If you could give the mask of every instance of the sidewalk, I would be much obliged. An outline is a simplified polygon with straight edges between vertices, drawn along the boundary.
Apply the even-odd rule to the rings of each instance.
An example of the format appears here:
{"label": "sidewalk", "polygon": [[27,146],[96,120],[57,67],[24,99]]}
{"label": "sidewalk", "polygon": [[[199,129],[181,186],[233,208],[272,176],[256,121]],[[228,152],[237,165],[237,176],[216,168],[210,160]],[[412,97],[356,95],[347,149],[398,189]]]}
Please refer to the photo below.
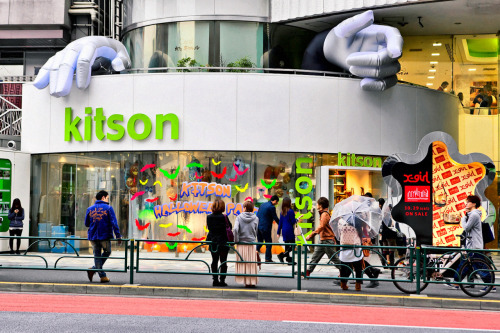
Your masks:
{"label": "sidewalk", "polygon": [[[449,290],[444,286],[432,284],[425,290],[422,296],[409,296],[398,291],[391,281],[381,282],[379,287],[374,289],[363,288],[362,292],[354,292],[353,285],[349,291],[343,291],[337,286],[333,286],[330,278],[338,276],[338,271],[333,265],[317,267],[312,276],[320,276],[326,279],[301,279],[302,291],[297,291],[297,278],[283,278],[291,275],[291,266],[279,264],[263,265],[259,274],[265,274],[273,277],[259,279],[257,289],[247,289],[235,283],[233,277],[227,276],[228,288],[212,288],[210,275],[195,275],[209,270],[203,262],[190,262],[178,260],[184,258],[185,253],[176,258],[175,253],[140,252],[141,259],[169,259],[169,261],[147,260],[140,262],[140,270],[163,271],[171,272],[180,271],[196,273],[192,275],[143,273],[134,273],[134,285],[129,285],[130,273],[109,272],[111,283],[103,285],[98,282],[97,274],[93,284],[89,282],[84,271],[36,270],[30,268],[44,268],[46,263],[36,255],[42,256],[47,260],[48,266],[53,268],[56,261],[66,254],[48,253],[29,253],[30,256],[0,254],[0,291],[73,293],[90,294],[134,295],[141,296],[248,299],[285,301],[318,302],[353,304],[407,306],[500,310],[500,293],[491,293],[480,299],[470,298],[461,291]],[[56,267],[64,269],[85,269],[93,265],[93,258],[79,258],[74,255],[66,255],[71,257],[60,259]],[[124,259],[109,259],[105,265],[106,269],[124,270]],[[190,259],[203,260],[210,264],[211,258],[210,253],[192,253]],[[383,270],[379,278],[390,279],[390,270]],[[113,251],[112,257],[124,257],[124,251]],[[379,265],[375,256],[370,256],[371,265]],[[230,262],[228,272],[234,272],[234,264]],[[497,255],[494,259],[496,265],[500,265],[500,259]],[[9,265],[27,269],[8,269]],[[231,254],[227,260],[235,260],[235,255]],[[321,263],[327,263],[324,258]],[[363,286],[368,285],[366,280]]]}

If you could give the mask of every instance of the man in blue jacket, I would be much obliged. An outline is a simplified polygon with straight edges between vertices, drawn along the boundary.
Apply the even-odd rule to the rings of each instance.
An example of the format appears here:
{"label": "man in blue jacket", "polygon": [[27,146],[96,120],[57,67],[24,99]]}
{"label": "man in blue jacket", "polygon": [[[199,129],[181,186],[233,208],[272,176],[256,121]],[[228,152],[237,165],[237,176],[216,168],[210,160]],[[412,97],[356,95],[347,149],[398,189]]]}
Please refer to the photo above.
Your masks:
{"label": "man in blue jacket", "polygon": [[113,232],[118,240],[118,244],[121,244],[121,235],[113,208],[109,204],[109,194],[105,191],[101,191],[96,194],[96,201],[93,206],[89,207],[86,212],[85,222],[85,226],[89,228],[88,233],[88,238],[92,245],[95,265],[87,271],[88,277],[91,282],[97,269],[102,283],[106,283],[110,281],[106,274],[102,269],[104,264],[111,253],[111,243],[110,239],[113,239]]}
{"label": "man in blue jacket", "polygon": [[[272,243],[272,232],[273,220],[277,223],[279,222],[279,218],[277,217],[276,208],[275,206],[279,203],[279,199],[277,195],[273,195],[269,201],[265,203],[260,206],[258,211],[257,216],[259,220],[257,238],[259,243],[263,242],[268,243]],[[265,262],[272,262],[272,252],[271,254],[272,246],[267,244],[266,247]],[[257,245],[257,251],[260,251],[261,245]]]}

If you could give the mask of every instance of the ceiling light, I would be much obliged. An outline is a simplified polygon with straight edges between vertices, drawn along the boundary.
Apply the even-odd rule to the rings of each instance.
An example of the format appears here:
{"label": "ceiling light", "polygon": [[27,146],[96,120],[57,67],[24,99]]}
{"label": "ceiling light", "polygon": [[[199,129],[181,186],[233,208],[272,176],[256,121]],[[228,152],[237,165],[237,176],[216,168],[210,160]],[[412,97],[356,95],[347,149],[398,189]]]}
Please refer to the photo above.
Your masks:
{"label": "ceiling light", "polygon": [[434,85],[432,84],[434,83],[428,83],[425,85],[430,86]]}
{"label": "ceiling light", "polygon": [[429,72],[436,72],[436,69],[429,69]]}
{"label": "ceiling light", "polygon": [[432,53],[431,56],[438,56],[441,54],[439,53]]}
{"label": "ceiling light", "polygon": [[433,43],[433,46],[442,46],[442,43]]}
{"label": "ceiling light", "polygon": [[431,61],[430,64],[438,64],[438,61]]}
{"label": "ceiling light", "polygon": [[429,76],[426,78],[430,79],[434,79],[436,77],[434,76]]}
{"label": "ceiling light", "polygon": [[470,68],[467,70],[472,71],[476,71],[476,68]]}

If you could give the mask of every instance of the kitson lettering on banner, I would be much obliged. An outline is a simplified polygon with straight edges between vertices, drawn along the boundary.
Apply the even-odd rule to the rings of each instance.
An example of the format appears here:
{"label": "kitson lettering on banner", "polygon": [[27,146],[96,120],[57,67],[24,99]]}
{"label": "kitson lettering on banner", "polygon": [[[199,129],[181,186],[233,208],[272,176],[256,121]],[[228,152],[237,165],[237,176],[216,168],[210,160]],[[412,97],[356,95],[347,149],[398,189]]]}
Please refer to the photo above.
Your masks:
{"label": "kitson lettering on banner", "polygon": [[[163,131],[166,123],[170,123],[170,138],[176,141],[179,137],[179,118],[174,114],[156,114],[156,121],[155,125],[152,121],[146,114],[138,113],[132,115],[125,124],[124,116],[120,114],[114,114],[107,117],[104,115],[103,108],[97,108],[93,117],[93,110],[90,106],[85,108],[84,126],[83,138],[79,128],[81,118],[77,116],[73,118],[73,112],[71,107],[65,107],[64,140],[70,142],[73,138],[76,141],[91,141],[93,137],[101,141],[105,139],[113,141],[121,140],[127,131],[128,136],[134,140],[143,140],[149,137],[154,125],[155,139],[159,140],[163,140]],[[137,123],[142,124],[142,131],[137,132]]]}
{"label": "kitson lettering on banner", "polygon": [[[154,210],[155,218],[158,219],[162,217],[166,217],[172,214],[187,213],[210,214],[213,202],[203,201],[176,201],[154,206]],[[216,183],[196,182],[183,182],[182,185],[179,198],[181,199],[190,195],[195,197],[204,196],[211,196],[231,198],[231,185],[220,184]],[[226,215],[238,215],[243,212],[243,207],[242,203],[227,202],[226,205]],[[254,212],[259,211],[255,207]]]}

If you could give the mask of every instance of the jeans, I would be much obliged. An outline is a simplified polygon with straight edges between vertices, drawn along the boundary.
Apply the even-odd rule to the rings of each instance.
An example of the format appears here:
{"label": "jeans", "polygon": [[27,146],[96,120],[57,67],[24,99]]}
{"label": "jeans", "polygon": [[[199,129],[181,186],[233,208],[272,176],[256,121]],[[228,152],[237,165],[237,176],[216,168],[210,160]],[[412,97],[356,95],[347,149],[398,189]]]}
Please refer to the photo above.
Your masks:
{"label": "jeans", "polygon": [[[218,273],[218,267],[219,259],[222,264],[220,268],[220,273],[227,273],[227,263],[226,263],[228,255],[229,248],[225,246],[219,246],[221,247],[216,250],[218,251],[211,251],[212,258],[212,262],[211,267],[212,273]],[[226,276],[227,275],[223,275],[219,277],[221,282],[225,282]],[[214,281],[218,281],[218,275],[213,275],[213,279]]]}
{"label": "jeans", "polygon": [[[308,267],[308,271],[313,272],[315,268],[317,263],[320,261],[324,254],[326,254],[330,260],[334,262],[334,264],[339,264],[341,263],[339,259],[338,258],[338,254],[339,253],[335,254],[338,250],[340,248],[329,247],[315,246],[311,261],[309,262],[311,263]],[[324,244],[333,245],[336,243],[332,240],[321,240],[319,244]]]}
{"label": "jeans", "polygon": [[[21,236],[22,234],[22,229],[11,229],[13,230],[9,230],[9,235],[12,236]],[[9,240],[9,244],[11,251],[14,251],[13,244],[14,239],[12,238],[10,239]],[[19,251],[21,240],[22,239],[17,239],[17,251]]]}
{"label": "jeans", "polygon": [[[111,253],[111,244],[110,240],[94,240],[90,241],[93,248],[94,260],[95,265],[91,269],[102,269],[104,264]],[[98,271],[99,278],[106,277],[106,273],[103,271]]]}
{"label": "jeans", "polygon": [[[258,229],[257,239],[259,243],[263,242],[268,243],[272,243],[271,229],[269,231]],[[266,249],[265,258],[266,261],[271,261],[272,259],[272,245],[266,245]],[[260,252],[260,250],[263,245],[257,245],[257,249],[256,247],[257,252]]]}
{"label": "jeans", "polygon": [[[480,269],[486,270],[491,269],[487,264],[481,263],[473,263],[472,266],[473,270],[470,269],[470,266],[466,266],[462,273],[463,274],[462,278],[469,282],[468,275],[474,270],[481,278],[484,283],[491,283],[493,273],[488,271],[481,271]],[[470,252],[468,255],[470,259],[475,258],[482,259],[487,262],[487,260],[483,254]],[[467,263],[466,259],[461,260],[457,269],[457,272],[460,272],[460,269]],[[458,274],[455,274],[454,278],[455,282],[460,280]]]}

